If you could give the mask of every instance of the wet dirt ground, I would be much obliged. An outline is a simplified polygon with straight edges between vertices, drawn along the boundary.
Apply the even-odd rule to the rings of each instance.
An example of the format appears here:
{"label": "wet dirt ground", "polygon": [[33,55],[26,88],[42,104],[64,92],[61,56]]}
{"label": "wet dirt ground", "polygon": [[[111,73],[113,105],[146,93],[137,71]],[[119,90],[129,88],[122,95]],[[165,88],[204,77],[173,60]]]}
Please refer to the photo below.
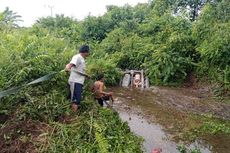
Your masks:
{"label": "wet dirt ground", "polygon": [[0,135],[0,153],[37,153],[36,147],[35,143],[38,142],[45,141],[44,136],[42,136],[42,133],[46,133],[48,130],[48,125],[44,123],[37,121],[28,120],[24,121],[15,121],[11,120],[13,121],[8,121],[9,123],[5,125],[1,128]]}
{"label": "wet dirt ground", "polygon": [[[176,149],[179,144],[186,144],[187,149],[199,148],[202,153],[228,153],[230,149],[230,135],[206,135],[198,138],[192,141],[186,141],[181,137],[188,131],[201,125],[204,121],[199,118],[199,115],[212,115],[216,118],[227,120],[230,120],[230,104],[221,103],[214,100],[206,89],[194,90],[183,88],[152,87],[147,90],[141,91],[142,90],[120,88],[118,87],[110,89],[114,92],[115,100],[114,107],[124,121],[127,121],[132,131],[144,138],[143,149],[144,151],[149,153],[156,148],[161,148],[163,153],[175,153],[180,152]],[[198,115],[192,115],[197,113]]]}

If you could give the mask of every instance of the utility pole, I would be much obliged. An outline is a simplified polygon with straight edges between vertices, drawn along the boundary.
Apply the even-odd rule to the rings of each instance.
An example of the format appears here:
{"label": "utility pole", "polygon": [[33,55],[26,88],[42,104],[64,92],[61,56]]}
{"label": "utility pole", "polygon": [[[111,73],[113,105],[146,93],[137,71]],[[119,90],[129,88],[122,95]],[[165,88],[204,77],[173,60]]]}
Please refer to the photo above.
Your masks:
{"label": "utility pole", "polygon": [[54,6],[52,5],[48,5],[48,6],[50,9],[51,13],[51,17],[53,17],[53,10]]}

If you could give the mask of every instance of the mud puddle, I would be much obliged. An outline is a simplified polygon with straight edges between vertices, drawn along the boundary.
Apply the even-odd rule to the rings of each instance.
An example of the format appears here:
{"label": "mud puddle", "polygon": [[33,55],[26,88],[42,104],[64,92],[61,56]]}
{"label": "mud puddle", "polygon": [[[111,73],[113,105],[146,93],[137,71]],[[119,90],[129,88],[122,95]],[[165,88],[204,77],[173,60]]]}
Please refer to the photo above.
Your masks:
{"label": "mud puddle", "polygon": [[[212,152],[217,153],[225,153],[229,152],[230,148],[230,136],[208,135],[205,137],[198,138],[192,142],[181,139],[182,135],[187,131],[196,127],[200,125],[203,121],[196,117],[195,118],[190,115],[190,112],[201,113],[202,115],[202,109],[194,111],[195,108],[189,109],[190,105],[197,105],[202,106],[203,104],[199,101],[200,99],[197,100],[197,96],[193,94],[189,94],[188,92],[182,93],[175,90],[171,90],[167,93],[165,88],[162,93],[159,89],[157,92],[149,91],[142,91],[129,89],[119,88],[113,88],[112,91],[114,92],[116,99],[114,107],[118,112],[121,118],[125,121],[127,121],[132,131],[138,135],[144,138],[143,148],[147,153],[151,153],[152,150],[156,148],[161,148],[163,153],[175,153],[179,152],[176,147],[180,144],[186,144],[186,147],[189,149],[199,148],[202,153],[208,153]],[[216,111],[217,116],[221,118],[223,117],[227,117],[223,115],[230,113],[225,111],[221,112],[218,115],[218,110],[214,110],[211,108],[215,108],[213,102],[211,107],[206,107],[207,113],[211,112]],[[181,101],[186,100],[188,101],[184,103],[191,104],[187,107],[188,106]],[[221,107],[218,108],[221,110]],[[169,100],[173,97],[173,99]]]}
{"label": "mud puddle", "polygon": [[[180,152],[177,149],[178,144],[177,143],[170,140],[170,135],[168,135],[163,131],[161,126],[157,124],[152,123],[146,119],[145,118],[142,114],[141,112],[135,113],[137,112],[128,111],[126,110],[127,106],[123,106],[123,108],[122,109],[118,108],[118,105],[115,105],[115,108],[123,121],[127,121],[130,128],[134,133],[144,138],[143,146],[143,150],[148,153],[151,153],[153,149],[158,149],[158,148],[162,149],[162,153],[176,153]],[[211,153],[211,151],[207,148],[201,145],[197,142],[191,144],[186,146],[187,148],[191,149],[195,149],[196,147],[201,149],[202,153]]]}

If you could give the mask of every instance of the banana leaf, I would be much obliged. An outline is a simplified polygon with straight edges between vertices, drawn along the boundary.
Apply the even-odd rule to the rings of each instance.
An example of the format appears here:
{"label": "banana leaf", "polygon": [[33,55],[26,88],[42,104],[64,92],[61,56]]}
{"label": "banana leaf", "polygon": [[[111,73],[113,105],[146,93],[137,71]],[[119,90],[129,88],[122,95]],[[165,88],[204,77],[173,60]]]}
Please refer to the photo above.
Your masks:
{"label": "banana leaf", "polygon": [[36,84],[42,82],[49,80],[54,77],[57,73],[58,72],[52,72],[48,74],[33,81],[27,84],[28,85]]}
{"label": "banana leaf", "polygon": [[0,99],[4,97],[9,95],[14,94],[21,90],[24,86],[19,86],[21,87],[16,87],[3,91],[0,92]]}
{"label": "banana leaf", "polygon": [[12,88],[7,90],[3,91],[0,92],[0,99],[6,96],[17,93],[18,92],[24,87],[35,84],[49,80],[55,76],[58,72],[52,72],[48,74],[35,80],[34,80],[31,82],[21,86]]}

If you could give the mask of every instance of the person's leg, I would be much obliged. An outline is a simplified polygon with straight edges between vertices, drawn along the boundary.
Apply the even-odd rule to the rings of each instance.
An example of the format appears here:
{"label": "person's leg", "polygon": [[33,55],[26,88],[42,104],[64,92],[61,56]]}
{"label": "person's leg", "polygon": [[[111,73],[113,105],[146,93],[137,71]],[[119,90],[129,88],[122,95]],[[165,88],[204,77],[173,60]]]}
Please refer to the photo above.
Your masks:
{"label": "person's leg", "polygon": [[71,100],[72,104],[71,103],[71,108],[73,112],[76,112],[78,108],[77,103],[77,92],[78,92],[76,87],[76,83],[73,83],[72,92],[72,96]]}
{"label": "person's leg", "polygon": [[77,110],[77,105],[74,103],[75,99],[76,96],[74,95],[76,91],[75,90],[75,83],[73,82],[69,82],[69,86],[71,97],[70,96],[71,104],[71,110],[74,112],[78,111]]}
{"label": "person's leg", "polygon": [[71,94],[72,96],[71,92],[71,88],[69,82],[67,85],[67,99],[70,100],[71,100]]}
{"label": "person's leg", "polygon": [[[114,100],[112,96],[113,95],[106,95],[108,96],[103,96],[102,99],[107,105],[108,107],[112,107],[113,105]],[[110,102],[108,102],[110,103],[106,102],[111,100],[112,101],[111,105]]]}
{"label": "person's leg", "polygon": [[82,86],[82,85],[78,83],[74,83],[73,95],[72,99],[72,103],[71,107],[73,112],[76,112],[77,111],[81,101]]}
{"label": "person's leg", "polygon": [[71,106],[72,112],[77,112],[78,108],[78,105],[74,103],[72,103]]}
{"label": "person's leg", "polygon": [[102,98],[98,98],[97,100],[99,105],[103,107],[103,99]]}
{"label": "person's leg", "polygon": [[76,103],[79,107],[80,105],[81,99],[82,97],[83,85],[78,83],[75,84],[77,92],[76,95]]}
{"label": "person's leg", "polygon": [[112,95],[106,95],[108,96],[103,96],[102,99],[106,101],[110,100],[110,98],[113,103],[114,100]]}

